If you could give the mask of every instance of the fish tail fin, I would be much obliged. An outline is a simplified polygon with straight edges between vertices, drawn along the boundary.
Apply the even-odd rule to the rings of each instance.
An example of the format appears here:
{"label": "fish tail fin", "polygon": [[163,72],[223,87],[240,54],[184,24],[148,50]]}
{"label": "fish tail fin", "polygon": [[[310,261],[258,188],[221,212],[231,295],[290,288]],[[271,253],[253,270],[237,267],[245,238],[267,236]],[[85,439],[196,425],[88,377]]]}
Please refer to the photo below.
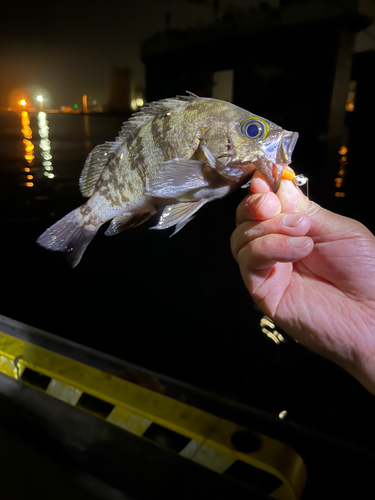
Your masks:
{"label": "fish tail fin", "polygon": [[99,227],[95,227],[90,225],[85,224],[82,218],[79,207],[68,214],[46,230],[37,240],[38,244],[47,249],[54,251],[65,252],[68,261],[72,267],[77,266],[81,259],[84,252],[96,233]]}

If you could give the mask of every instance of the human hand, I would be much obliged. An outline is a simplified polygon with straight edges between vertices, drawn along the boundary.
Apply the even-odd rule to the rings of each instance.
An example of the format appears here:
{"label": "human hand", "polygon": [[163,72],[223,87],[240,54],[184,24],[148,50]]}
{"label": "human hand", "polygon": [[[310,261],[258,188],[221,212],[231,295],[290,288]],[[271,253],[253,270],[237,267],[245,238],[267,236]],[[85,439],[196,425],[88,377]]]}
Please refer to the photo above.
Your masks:
{"label": "human hand", "polygon": [[293,338],[305,346],[335,362],[354,376],[371,392],[375,394],[375,237],[361,223],[326,210],[311,201],[289,180],[283,180],[276,195],[272,192],[264,177],[257,172],[250,183],[251,194],[242,201],[237,210],[237,227],[231,237],[232,252],[239,265],[242,278],[252,298],[262,311],[274,320],[277,325]]}

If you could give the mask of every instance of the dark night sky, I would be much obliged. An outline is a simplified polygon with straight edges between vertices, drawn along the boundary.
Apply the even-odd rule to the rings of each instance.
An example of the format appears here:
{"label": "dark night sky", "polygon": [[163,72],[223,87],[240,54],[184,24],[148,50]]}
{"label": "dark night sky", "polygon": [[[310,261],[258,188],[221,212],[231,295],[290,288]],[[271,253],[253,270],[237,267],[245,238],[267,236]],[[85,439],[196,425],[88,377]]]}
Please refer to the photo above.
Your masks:
{"label": "dark night sky", "polygon": [[34,86],[33,93],[50,94],[50,107],[58,107],[79,101],[83,93],[103,104],[107,103],[109,73],[113,66],[130,66],[132,74],[132,83],[134,88],[143,86],[144,78],[144,68],[140,58],[140,41],[166,28],[166,12],[171,13],[171,28],[184,28],[202,22],[212,22],[214,14],[211,1],[196,3],[183,0],[131,0],[119,2],[107,2],[95,3],[66,1],[62,3],[58,2],[43,2],[17,5],[17,11],[11,16],[2,16],[0,22],[0,107],[9,106],[9,94],[18,87]]}
{"label": "dark night sky", "polygon": [[[10,96],[16,89],[28,87],[35,97],[39,92],[50,98],[46,106],[54,108],[80,102],[82,94],[87,94],[90,100],[95,99],[100,105],[108,102],[108,84],[110,71],[113,66],[129,66],[131,70],[133,92],[144,87],[144,66],[140,59],[140,41],[166,28],[166,13],[171,13],[171,28],[179,29],[212,23],[215,18],[212,0],[124,0],[120,2],[103,2],[99,3],[67,1],[63,2],[18,3],[12,15],[2,15],[0,21],[0,108],[8,106]],[[221,0],[220,5],[221,11],[230,9],[234,12],[259,4],[259,0]],[[373,25],[357,37],[357,50],[375,48],[375,29]],[[279,0],[270,0],[270,5],[275,6],[279,5]]]}
{"label": "dark night sky", "polygon": [[[108,80],[111,67],[115,65],[123,66],[130,65],[135,79],[142,84],[143,78],[143,66],[139,58],[140,52],[139,41],[162,29],[164,24],[166,2],[155,2],[144,0],[137,1],[100,4],[77,2],[30,4],[22,9],[17,9],[17,15],[13,18],[2,19],[0,33],[0,84],[1,106],[6,106],[11,91],[18,87],[34,85],[51,96],[51,107],[58,107],[64,104],[70,105],[79,100],[84,92],[100,103],[106,103],[108,96]],[[145,16],[154,21],[146,23]]]}

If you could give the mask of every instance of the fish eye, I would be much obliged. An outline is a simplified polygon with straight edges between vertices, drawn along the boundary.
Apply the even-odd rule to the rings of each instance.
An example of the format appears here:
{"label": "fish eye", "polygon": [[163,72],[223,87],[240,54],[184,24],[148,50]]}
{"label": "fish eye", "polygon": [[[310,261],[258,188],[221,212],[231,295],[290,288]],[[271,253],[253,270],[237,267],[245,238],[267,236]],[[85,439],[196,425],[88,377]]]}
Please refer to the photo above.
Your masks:
{"label": "fish eye", "polygon": [[252,139],[262,139],[267,136],[269,129],[268,125],[264,121],[257,118],[252,118],[252,117],[245,120],[240,124],[241,132],[248,137]]}

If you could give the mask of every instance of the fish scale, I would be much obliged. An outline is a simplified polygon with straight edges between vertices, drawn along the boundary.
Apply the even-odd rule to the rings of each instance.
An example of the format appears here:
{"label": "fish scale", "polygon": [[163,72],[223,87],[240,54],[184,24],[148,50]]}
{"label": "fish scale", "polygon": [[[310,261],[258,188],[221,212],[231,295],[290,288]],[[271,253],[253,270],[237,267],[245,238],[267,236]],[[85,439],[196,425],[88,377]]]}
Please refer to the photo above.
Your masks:
{"label": "fish scale", "polygon": [[231,103],[211,98],[202,98],[188,92],[188,96],[179,96],[147,104],[123,124],[118,137],[113,141],[95,147],[86,160],[79,182],[81,194],[89,199],[45,231],[36,242],[49,250],[65,252],[73,268],[79,263],[86,248],[100,227],[106,222],[111,221],[105,235],[112,235],[145,222],[156,213],[162,212],[158,223],[153,229],[164,229],[175,226],[174,234],[184,227],[204,204],[223,197],[249,182],[256,168],[264,175],[275,192],[278,188],[283,171],[290,164],[291,156],[298,134],[287,131],[266,119],[251,113]]}

